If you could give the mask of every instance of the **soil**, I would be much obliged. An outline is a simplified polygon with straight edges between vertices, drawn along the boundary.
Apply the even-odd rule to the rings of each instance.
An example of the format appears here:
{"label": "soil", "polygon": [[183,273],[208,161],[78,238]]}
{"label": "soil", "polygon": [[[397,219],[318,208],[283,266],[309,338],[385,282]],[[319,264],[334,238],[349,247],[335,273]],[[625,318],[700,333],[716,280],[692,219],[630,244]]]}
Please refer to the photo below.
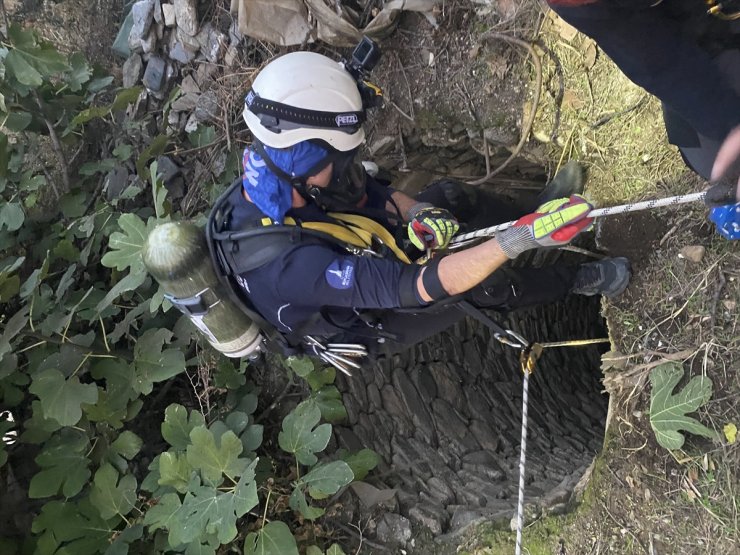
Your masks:
{"label": "soil", "polygon": [[44,0],[6,0],[5,5],[11,20],[18,21],[24,26],[33,28],[48,40],[52,41],[59,50],[70,53],[75,52],[83,52],[90,61],[101,64],[109,71],[120,70],[120,61],[117,63],[111,54],[111,47],[116,34],[123,10],[123,2],[112,0],[101,0],[94,2],[87,2],[83,0],[66,0],[59,2]]}
{"label": "soil", "polygon": [[661,239],[667,230],[667,220],[654,212],[642,212],[600,219],[598,223],[597,240],[602,250],[610,256],[615,257],[621,256],[629,258],[634,270],[638,271],[651,264],[651,254],[660,243]]}
{"label": "soil", "polygon": [[466,136],[479,140],[484,129],[491,135],[498,134],[499,144],[513,146],[518,141],[521,110],[520,100],[526,85],[517,54],[503,44],[483,44],[480,39],[481,30],[487,29],[486,21],[477,18],[472,8],[460,6],[451,10],[436,29],[420,14],[405,13],[392,37],[383,42],[384,58],[375,71],[386,97],[386,106],[371,122],[368,134],[372,145],[374,135],[396,134],[400,128],[403,133],[420,132],[426,146],[447,146]]}

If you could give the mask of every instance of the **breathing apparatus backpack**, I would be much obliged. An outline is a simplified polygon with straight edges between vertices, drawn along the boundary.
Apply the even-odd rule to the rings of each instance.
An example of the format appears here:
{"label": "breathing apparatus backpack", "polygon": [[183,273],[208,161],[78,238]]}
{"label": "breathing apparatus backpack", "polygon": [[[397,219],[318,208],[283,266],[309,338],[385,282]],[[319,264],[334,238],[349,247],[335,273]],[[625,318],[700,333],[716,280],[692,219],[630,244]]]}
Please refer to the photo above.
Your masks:
{"label": "breathing apparatus backpack", "polygon": [[367,355],[367,348],[361,344],[327,343],[300,330],[287,334],[279,331],[255,310],[239,283],[239,274],[255,269],[273,260],[288,248],[297,244],[331,244],[355,255],[369,254],[377,256],[369,244],[351,243],[326,232],[297,225],[263,225],[259,222],[245,229],[233,230],[229,228],[233,194],[241,191],[241,176],[217,199],[211,211],[204,231],[191,222],[172,222],[160,225],[150,234],[144,246],[143,257],[146,268],[164,289],[166,299],[189,318],[214,348],[230,358],[255,357],[263,350],[280,353],[286,356],[305,354],[316,356],[344,372],[360,367],[356,360]]}

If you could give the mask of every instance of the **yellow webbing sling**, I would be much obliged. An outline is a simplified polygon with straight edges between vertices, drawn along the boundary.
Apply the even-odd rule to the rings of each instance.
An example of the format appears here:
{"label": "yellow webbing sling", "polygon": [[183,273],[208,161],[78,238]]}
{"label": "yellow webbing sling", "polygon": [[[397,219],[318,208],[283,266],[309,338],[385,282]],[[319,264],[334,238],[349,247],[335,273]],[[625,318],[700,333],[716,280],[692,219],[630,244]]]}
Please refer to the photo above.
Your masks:
{"label": "yellow webbing sling", "polygon": [[[378,239],[394,253],[398,260],[407,264],[411,264],[410,259],[397,245],[393,236],[384,226],[367,217],[352,214],[336,213],[327,213],[332,218],[343,223],[344,225],[322,222],[301,222],[300,227],[307,229],[326,233],[341,241],[363,249],[373,247],[373,236]],[[294,218],[286,217],[284,221],[284,225],[296,225]],[[266,226],[273,225],[272,219],[264,218],[260,222]]]}

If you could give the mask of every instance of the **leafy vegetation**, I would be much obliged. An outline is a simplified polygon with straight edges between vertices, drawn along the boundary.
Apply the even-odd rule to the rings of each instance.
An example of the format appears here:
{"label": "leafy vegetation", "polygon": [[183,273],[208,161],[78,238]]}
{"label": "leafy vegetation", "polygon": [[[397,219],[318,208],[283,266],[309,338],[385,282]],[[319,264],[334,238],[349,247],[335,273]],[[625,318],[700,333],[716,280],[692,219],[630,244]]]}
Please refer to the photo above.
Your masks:
{"label": "leafy vegetation", "polygon": [[[206,381],[220,402],[204,412],[172,402],[166,407],[170,383],[190,370],[199,371],[202,354],[193,329],[170,306],[157,284],[146,273],[139,254],[149,232],[159,223],[177,218],[152,159],[179,138],[165,135],[148,136],[138,122],[122,123],[121,111],[140,98],[140,89],[114,89],[113,81],[76,54],[65,56],[31,31],[11,26],[0,50],[0,111],[4,132],[0,134],[0,295],[3,306],[0,322],[0,474],[26,504],[13,509],[34,515],[25,526],[22,518],[1,526],[0,550],[5,553],[125,555],[130,552],[213,554],[222,544],[245,553],[298,553],[298,544],[288,523],[319,518],[324,512],[321,502],[378,464],[374,452],[342,453],[336,461],[322,456],[332,435],[332,423],[346,418],[332,369],[320,368],[307,359],[285,360],[285,372],[305,379],[311,395],[284,418],[277,443],[284,453],[262,453],[264,425],[258,421],[259,388],[247,378],[247,364],[219,358]],[[137,168],[137,178],[116,195],[105,195],[106,174],[123,163]],[[115,136],[108,152],[95,137]],[[327,553],[342,554],[339,545],[329,545]],[[324,553],[318,546],[303,545],[313,553]]]}

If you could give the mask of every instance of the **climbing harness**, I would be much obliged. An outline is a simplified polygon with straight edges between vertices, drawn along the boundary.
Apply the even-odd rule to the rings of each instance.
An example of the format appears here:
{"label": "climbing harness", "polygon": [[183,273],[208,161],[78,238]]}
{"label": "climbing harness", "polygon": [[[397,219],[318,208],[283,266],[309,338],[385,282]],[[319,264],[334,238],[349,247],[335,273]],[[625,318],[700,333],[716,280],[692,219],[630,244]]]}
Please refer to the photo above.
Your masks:
{"label": "climbing harness", "polygon": [[[594,209],[585,216],[591,218],[610,216],[662,207],[673,206],[690,202],[703,201],[707,192],[698,192],[689,194],[669,197],[661,199],[657,199],[609,207]],[[459,235],[452,239],[448,248],[455,249],[467,246],[472,242],[480,238],[493,236],[497,232],[507,229],[515,224],[515,220],[490,227]]]}

